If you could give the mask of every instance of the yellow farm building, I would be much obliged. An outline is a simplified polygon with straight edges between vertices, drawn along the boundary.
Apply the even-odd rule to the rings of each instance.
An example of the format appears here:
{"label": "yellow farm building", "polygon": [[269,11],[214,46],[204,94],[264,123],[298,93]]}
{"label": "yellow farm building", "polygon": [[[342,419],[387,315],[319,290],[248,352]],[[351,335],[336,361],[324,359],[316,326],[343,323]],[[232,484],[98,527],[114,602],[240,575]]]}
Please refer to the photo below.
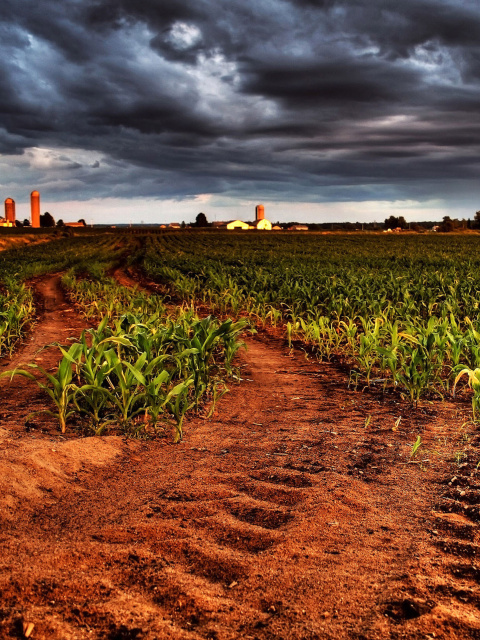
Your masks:
{"label": "yellow farm building", "polygon": [[230,230],[237,229],[244,229],[246,230],[251,228],[249,224],[243,221],[239,220],[235,220],[228,223],[227,222],[226,228]]}
{"label": "yellow farm building", "polygon": [[237,229],[241,229],[246,230],[250,229],[265,230],[272,230],[272,224],[269,220],[264,217],[264,205],[257,205],[255,209],[255,221],[252,223],[248,223],[241,220],[234,220],[227,223],[226,228],[230,230]]}
{"label": "yellow farm building", "polygon": [[248,223],[241,220],[235,220],[227,223],[226,228],[230,230],[235,229],[252,230],[250,229],[265,230],[272,230],[272,225],[270,221],[266,219],[262,219],[252,223]]}

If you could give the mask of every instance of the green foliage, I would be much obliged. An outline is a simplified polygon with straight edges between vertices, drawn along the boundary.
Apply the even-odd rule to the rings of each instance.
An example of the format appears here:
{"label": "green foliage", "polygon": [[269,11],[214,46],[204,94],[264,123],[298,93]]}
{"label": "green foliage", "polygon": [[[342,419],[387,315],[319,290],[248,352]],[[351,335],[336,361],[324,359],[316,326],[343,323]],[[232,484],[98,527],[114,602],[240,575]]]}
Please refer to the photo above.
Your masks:
{"label": "green foliage", "polygon": [[459,372],[455,379],[454,386],[454,392],[458,382],[465,374],[468,379],[468,386],[473,390],[472,405],[473,419],[477,421],[480,411],[480,368],[472,369],[466,367]]}
{"label": "green foliage", "polygon": [[35,309],[31,290],[24,285],[12,279],[5,280],[5,293],[0,293],[0,356],[7,355],[11,355],[16,345],[23,335],[27,328],[33,324],[34,320]]}
{"label": "green foliage", "polygon": [[39,365],[35,364],[27,365],[30,367],[39,371],[45,380],[44,382],[36,378],[29,371],[18,369],[2,373],[0,377],[5,376],[9,376],[22,375],[36,382],[47,394],[53,402],[56,408],[56,413],[49,411],[45,411],[58,418],[62,434],[65,433],[67,420],[73,413],[72,406],[76,386],[72,381],[73,374],[71,364],[76,358],[79,353],[81,345],[77,344],[73,344],[68,351],[62,350],[63,357],[60,361],[56,372],[52,374]]}
{"label": "green foliage", "polygon": [[410,458],[411,460],[415,459],[419,451],[419,450],[423,443],[422,442],[421,437],[422,436],[418,435],[416,440],[413,444],[411,449]]}
{"label": "green foliage", "polygon": [[160,235],[147,237],[142,268],[174,297],[192,305],[206,305],[220,313],[247,314],[261,326],[283,324],[289,347],[295,340],[304,342],[315,350],[319,359],[339,360],[351,367],[351,381],[364,385],[381,384],[384,389],[392,388],[416,404],[427,395],[444,396],[451,386],[458,366],[462,364],[474,368],[480,365],[480,304],[477,297],[480,284],[480,239],[476,236],[406,236],[304,235],[300,238],[294,234],[274,235],[227,232]]}
{"label": "green foliage", "polygon": [[15,370],[2,375],[23,375],[37,382],[54,403],[61,430],[65,432],[68,420],[74,416],[81,420],[87,430],[98,435],[113,425],[119,426],[126,435],[139,435],[174,429],[174,443],[182,438],[184,417],[191,408],[197,411],[210,402],[210,413],[225,390],[225,380],[235,372],[231,361],[242,343],[237,339],[248,323],[244,320],[219,322],[211,316],[200,319],[190,310],[178,309],[168,314],[158,297],[120,286],[93,268],[100,281],[78,280],[70,270],[63,279],[63,284],[80,309],[90,318],[105,314],[96,329],[85,331],[68,349],[57,344],[62,357],[55,373],[50,373],[38,365],[29,365],[40,373],[37,379],[27,370]]}
{"label": "green foliage", "polygon": [[[27,279],[43,273],[70,269],[62,279],[69,296],[90,322],[105,322],[98,364],[87,364],[87,352],[82,352],[85,379],[79,380],[74,395],[75,410],[91,420],[93,430],[100,429],[117,411],[125,428],[141,420],[153,429],[160,429],[166,414],[181,428],[184,413],[207,401],[214,402],[224,391],[224,379],[232,373],[231,361],[239,346],[238,335],[244,325],[195,317],[196,309],[223,316],[249,317],[260,327],[281,327],[290,346],[300,340],[322,360],[338,361],[349,367],[351,382],[356,386],[377,386],[400,394],[415,405],[425,397],[442,397],[480,366],[480,240],[478,236],[390,235],[257,234],[198,230],[139,235],[117,234],[68,238],[0,253],[0,277],[4,284],[0,301],[0,353],[9,353],[34,319],[33,301],[28,286],[21,284]],[[106,274],[121,257],[158,283],[164,298],[121,287]],[[462,389],[473,394],[472,407],[477,416],[480,405],[475,379],[471,374]],[[142,399],[129,402],[121,384],[131,387]],[[145,377],[145,370],[159,356],[163,366]],[[164,402],[171,390],[184,383],[177,392]],[[166,308],[172,301],[181,305],[177,310]]]}

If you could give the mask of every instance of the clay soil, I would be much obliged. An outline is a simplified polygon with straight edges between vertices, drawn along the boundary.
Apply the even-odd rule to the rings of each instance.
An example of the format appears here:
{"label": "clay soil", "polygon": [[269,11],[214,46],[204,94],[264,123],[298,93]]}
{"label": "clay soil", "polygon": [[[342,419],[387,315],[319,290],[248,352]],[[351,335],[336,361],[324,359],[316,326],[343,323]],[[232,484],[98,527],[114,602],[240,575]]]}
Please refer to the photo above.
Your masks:
{"label": "clay soil", "polygon": [[[478,542],[479,492],[476,465],[480,457],[479,434],[474,426],[462,426],[470,413],[468,403],[424,402],[415,410],[396,396],[347,387],[348,375],[335,364],[320,364],[297,349],[291,353],[281,339],[265,333],[247,338],[248,350],[240,354],[241,383],[231,385],[212,419],[191,418],[186,425],[184,441],[177,446],[164,439],[126,440],[119,436],[83,437],[73,428],[62,437],[52,417],[34,412],[50,407],[41,390],[27,378],[0,381],[0,638],[141,640],[182,639],[269,639],[480,638]],[[58,351],[43,346],[78,335],[85,324],[64,298],[56,275],[34,283],[44,308],[33,331],[12,361],[1,363],[2,371],[33,361],[54,368]],[[415,459],[411,458],[412,444],[420,434],[423,443]]]}

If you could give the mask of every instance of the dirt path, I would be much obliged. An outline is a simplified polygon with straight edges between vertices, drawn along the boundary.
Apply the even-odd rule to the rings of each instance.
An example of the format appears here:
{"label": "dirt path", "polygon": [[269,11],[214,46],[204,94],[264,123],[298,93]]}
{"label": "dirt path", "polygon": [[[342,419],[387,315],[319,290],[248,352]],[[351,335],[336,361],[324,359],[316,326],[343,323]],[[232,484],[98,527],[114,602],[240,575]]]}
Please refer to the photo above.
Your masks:
{"label": "dirt path", "polygon": [[55,355],[51,364],[48,359],[48,355],[54,350],[46,350],[39,353],[45,346],[54,342],[66,343],[69,336],[77,336],[86,325],[80,319],[72,306],[67,303],[60,285],[61,275],[57,274],[39,279],[33,283],[37,301],[36,303],[40,318],[31,333],[17,351],[13,358],[0,360],[0,371],[21,366],[33,361],[46,362],[53,365],[55,361]]}
{"label": "dirt path", "polygon": [[[88,464],[92,468],[111,460],[123,450],[123,444],[120,438],[108,438],[100,444],[92,438],[78,440],[74,431],[60,436],[56,419],[42,412],[51,406],[37,384],[21,376],[16,376],[11,382],[8,377],[0,379],[0,526],[10,520],[14,531],[16,519],[24,517],[24,509],[29,509],[35,503],[47,502],[51,487],[61,490],[79,470]],[[55,342],[68,345],[69,338],[78,336],[86,326],[73,307],[66,301],[60,285],[60,274],[38,278],[32,285],[35,291],[37,311],[39,315],[36,325],[12,358],[0,360],[0,372],[26,367],[30,363],[37,363],[48,371],[54,370],[59,358],[58,348],[48,346]],[[35,369],[30,369],[31,373],[39,376]]]}
{"label": "dirt path", "polygon": [[[37,482],[38,467],[29,468],[36,493],[2,511],[0,571],[0,637],[22,637],[22,623],[34,623],[34,639],[162,640],[168,638],[313,640],[327,638],[480,638],[478,544],[478,487],[471,466],[457,468],[451,485],[440,484],[451,469],[453,438],[464,418],[453,405],[413,411],[395,401],[345,389],[345,380],[332,365],[317,365],[298,354],[290,355],[281,343],[249,339],[247,353],[242,355],[243,384],[232,386],[213,419],[189,421],[184,442],[176,446],[160,441],[122,443],[116,438],[57,441],[42,450],[55,471],[43,470],[42,483]],[[410,463],[411,445],[419,432],[428,448],[422,465]],[[2,459],[4,476],[15,460],[15,450],[9,450]],[[26,445],[27,434],[13,441],[20,449]],[[10,495],[23,495],[15,485]]]}
{"label": "dirt path", "polygon": [[134,287],[139,287],[139,282],[134,279],[122,268],[118,268],[114,270],[113,276],[121,286],[133,288]]}
{"label": "dirt path", "polygon": [[[39,315],[37,323],[12,358],[0,360],[0,372],[17,368],[25,369],[29,363],[36,363],[48,371],[54,369],[59,359],[59,352],[57,348],[47,346],[57,342],[64,345],[69,345],[69,338],[76,337],[88,326],[78,315],[72,305],[67,303],[60,285],[61,275],[57,274],[37,279],[32,284],[35,292],[37,311]],[[39,411],[45,408],[45,395],[35,384],[18,375],[11,383],[7,377],[0,380],[0,428],[7,428],[10,433],[24,434],[24,424],[18,424],[18,413],[25,411],[25,417],[32,412]],[[32,422],[31,432],[37,431],[37,436],[47,433],[56,434],[56,426],[53,420],[38,415]],[[30,370],[34,375],[36,370]]]}

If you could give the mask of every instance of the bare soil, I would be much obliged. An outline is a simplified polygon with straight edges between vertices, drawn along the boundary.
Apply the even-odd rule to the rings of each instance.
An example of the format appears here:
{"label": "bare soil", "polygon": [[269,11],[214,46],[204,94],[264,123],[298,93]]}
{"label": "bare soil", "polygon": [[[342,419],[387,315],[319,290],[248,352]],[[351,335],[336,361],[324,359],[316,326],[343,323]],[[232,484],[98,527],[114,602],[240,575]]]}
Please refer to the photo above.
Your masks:
{"label": "bare soil", "polygon": [[50,240],[55,236],[48,234],[38,236],[34,235],[8,235],[0,234],[0,250],[19,248],[32,244],[38,244],[51,241]]}
{"label": "bare soil", "polygon": [[[26,416],[49,406],[36,384],[21,378],[0,383],[0,638],[141,640],[186,639],[269,639],[480,638],[478,541],[480,436],[474,427],[461,427],[469,413],[468,405],[424,402],[416,411],[394,396],[347,388],[345,373],[333,364],[319,364],[299,351],[290,353],[282,341],[266,333],[247,339],[249,349],[240,356],[242,383],[231,385],[212,419],[192,418],[185,426],[185,439],[177,446],[163,440],[126,441],[119,437],[82,438],[73,430],[61,437],[51,416]],[[58,354],[53,348],[36,353],[45,344],[77,335],[85,325],[61,293],[58,275],[36,282],[37,294],[46,302],[37,326],[12,362],[3,362],[2,370],[34,361],[53,368]],[[411,460],[412,444],[420,434],[423,442],[416,458]]]}

